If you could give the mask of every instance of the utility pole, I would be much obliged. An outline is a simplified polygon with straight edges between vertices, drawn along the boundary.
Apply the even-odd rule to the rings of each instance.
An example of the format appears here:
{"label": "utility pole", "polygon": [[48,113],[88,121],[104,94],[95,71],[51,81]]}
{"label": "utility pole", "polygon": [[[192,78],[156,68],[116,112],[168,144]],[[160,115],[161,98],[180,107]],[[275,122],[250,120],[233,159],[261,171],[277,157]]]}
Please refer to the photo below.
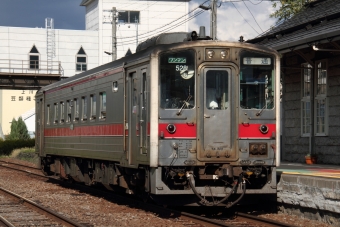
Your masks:
{"label": "utility pole", "polygon": [[117,43],[116,38],[117,40],[116,35],[116,7],[112,7],[112,61],[113,61],[117,59]]}
{"label": "utility pole", "polygon": [[103,12],[105,12],[112,13],[112,17],[110,16],[104,16],[103,19],[103,24],[112,24],[112,53],[107,51],[105,51],[103,52],[109,55],[112,55],[112,61],[116,60],[117,58],[117,47],[116,26],[117,12],[116,7],[112,7],[112,10],[103,10]]}
{"label": "utility pole", "polygon": [[210,37],[214,40],[216,40],[217,30],[217,1],[219,0],[210,0],[210,2],[211,2],[209,7],[203,5],[203,4],[198,7],[204,10],[211,10],[210,19]]}
{"label": "utility pole", "polygon": [[216,40],[217,30],[217,0],[211,0],[211,7],[210,5],[211,13],[210,30],[210,35],[213,40]]}

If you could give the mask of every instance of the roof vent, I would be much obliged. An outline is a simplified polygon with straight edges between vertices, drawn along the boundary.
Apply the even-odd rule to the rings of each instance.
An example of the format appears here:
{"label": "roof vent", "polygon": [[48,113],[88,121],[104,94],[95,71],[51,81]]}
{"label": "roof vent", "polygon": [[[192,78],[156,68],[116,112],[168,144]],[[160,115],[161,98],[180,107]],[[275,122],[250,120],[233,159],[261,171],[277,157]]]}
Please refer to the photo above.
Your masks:
{"label": "roof vent", "polygon": [[206,38],[205,29],[205,27],[204,26],[200,26],[199,37],[201,39],[202,39]]}

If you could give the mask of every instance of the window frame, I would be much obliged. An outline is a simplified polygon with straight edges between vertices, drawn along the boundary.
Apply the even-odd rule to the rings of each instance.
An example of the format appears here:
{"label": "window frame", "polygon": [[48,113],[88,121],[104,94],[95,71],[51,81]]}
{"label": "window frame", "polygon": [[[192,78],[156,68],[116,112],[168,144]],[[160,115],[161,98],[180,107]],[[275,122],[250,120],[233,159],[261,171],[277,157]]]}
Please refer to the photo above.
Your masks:
{"label": "window frame", "polygon": [[[83,47],[81,46],[77,53],[75,57],[75,71],[78,72],[82,72],[87,71],[88,59],[87,55]],[[85,62],[81,61],[78,61],[78,58],[84,58],[85,60]],[[78,68],[79,65],[79,70]]]}
{"label": "window frame", "polygon": [[[315,75],[316,75],[314,80],[315,84],[314,89],[314,114],[314,132],[315,136],[328,136],[328,132],[329,124],[328,125],[329,117],[329,112],[328,107],[329,109],[327,93],[328,93],[329,88],[328,77],[328,64],[327,60],[320,60],[315,62]],[[321,132],[317,132],[318,124],[317,119],[318,121],[318,105],[317,105],[319,100],[324,100],[324,130]],[[324,93],[318,93],[319,77],[319,69],[323,69],[319,67],[319,63],[320,64],[324,63],[325,65],[324,69],[326,74],[325,79],[325,85],[324,89],[325,89]]]}
{"label": "window frame", "polygon": [[[329,89],[328,74],[328,60],[319,60],[314,62],[314,66],[310,65],[311,64],[305,63],[301,64],[302,68],[301,73],[301,108],[300,112],[301,128],[301,137],[310,137],[311,133],[311,127],[313,127],[313,132],[314,136],[320,137],[324,136],[328,136],[329,130],[329,101],[327,95]],[[323,68],[326,74],[324,80],[325,78],[325,85],[323,93],[318,93],[319,77],[319,63],[326,65]],[[323,101],[324,101],[323,113],[323,131],[319,132],[317,130],[319,125],[318,122],[318,102]],[[311,71],[310,80],[309,92],[309,96],[305,95],[306,94],[305,79],[305,75],[304,71],[306,66],[310,67]],[[306,103],[310,103],[309,106],[309,115],[310,121],[306,120],[305,114],[307,110],[304,108]],[[309,123],[309,132],[303,130]],[[311,125],[311,116],[313,113],[313,125]],[[311,110],[313,101],[313,110]],[[311,95],[313,95],[313,100],[311,96]]]}
{"label": "window frame", "polygon": [[[30,52],[29,57],[29,70],[38,70],[39,68],[40,58],[40,54],[31,54]],[[32,57],[37,57],[37,59],[32,59]]]}
{"label": "window frame", "polygon": [[[29,61],[28,68],[30,70],[39,70],[40,66],[40,54],[38,50],[35,45],[33,45],[29,53],[28,58],[28,63]],[[31,59],[31,57],[37,57],[37,59]]]}
{"label": "window frame", "polygon": [[[140,24],[141,12],[142,11],[127,10],[125,11],[118,12],[118,23],[121,24]],[[134,13],[138,13],[138,16],[137,21],[133,18],[131,18],[131,12]],[[122,20],[123,17],[127,19],[128,20]],[[123,15],[123,14],[127,14],[128,15]]]}
{"label": "window frame", "polygon": [[[311,92],[312,86],[311,81],[313,77],[313,66],[308,63],[305,63],[301,64],[302,69],[301,70],[301,136],[304,137],[309,137],[311,132]],[[309,75],[309,95],[307,95],[307,86],[305,86],[305,75],[306,69],[310,71],[308,75]],[[304,107],[308,104],[306,103],[309,103],[309,122],[306,116],[306,112],[308,112],[308,109]],[[307,128],[309,129],[307,130],[303,130]]]}

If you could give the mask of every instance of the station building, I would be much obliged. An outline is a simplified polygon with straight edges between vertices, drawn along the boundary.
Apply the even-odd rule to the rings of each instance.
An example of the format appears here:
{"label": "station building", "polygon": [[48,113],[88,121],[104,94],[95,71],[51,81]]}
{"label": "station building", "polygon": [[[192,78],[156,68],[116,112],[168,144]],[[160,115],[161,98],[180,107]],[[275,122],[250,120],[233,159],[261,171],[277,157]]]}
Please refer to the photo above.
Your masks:
{"label": "station building", "polygon": [[[189,0],[170,0],[150,1],[128,0],[81,0],[80,7],[86,7],[85,20],[85,30],[70,30],[54,29],[52,18],[46,19],[46,28],[0,27],[0,73],[22,73],[22,75],[31,75],[53,70],[60,72],[61,77],[70,77],[76,74],[109,62],[113,60],[114,52],[118,59],[130,53],[134,53],[138,44],[152,37],[165,32],[188,31],[188,24]],[[34,98],[36,90],[14,90],[0,89],[0,126],[4,135],[10,134],[10,122],[15,118],[29,116],[31,122],[32,116],[26,113],[31,113],[35,103]],[[34,124],[28,123],[28,131],[34,130]],[[116,21],[115,25],[111,21]]]}
{"label": "station building", "polygon": [[316,157],[319,164],[332,164],[339,165],[340,161],[340,90],[340,0],[316,0],[306,5],[302,11],[260,36],[246,42],[264,45],[276,49],[282,56],[281,63],[282,97],[282,111],[283,115],[282,134],[282,161],[305,163],[306,158],[310,156]]}

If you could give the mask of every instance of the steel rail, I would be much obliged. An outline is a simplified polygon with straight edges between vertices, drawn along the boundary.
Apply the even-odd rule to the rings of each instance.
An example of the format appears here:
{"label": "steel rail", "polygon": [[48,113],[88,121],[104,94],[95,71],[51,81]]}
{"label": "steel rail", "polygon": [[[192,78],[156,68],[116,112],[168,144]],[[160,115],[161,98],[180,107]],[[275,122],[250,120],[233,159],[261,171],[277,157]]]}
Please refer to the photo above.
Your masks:
{"label": "steel rail", "polygon": [[3,163],[13,165],[19,166],[31,169],[38,170],[42,170],[40,168],[28,166],[22,164],[16,163],[11,162],[7,161],[0,160],[0,163]]}
{"label": "steel rail", "polygon": [[[120,202],[134,204],[138,203],[138,207],[141,207],[146,210],[149,210],[155,213],[162,214],[166,215],[166,216],[182,218],[184,220],[189,221],[205,226],[211,226],[234,227],[235,225],[226,224],[221,221],[214,220],[196,215],[184,212],[177,211],[147,203],[146,203],[120,195],[96,189],[90,187],[77,184],[68,184],[68,186],[72,185],[72,186],[77,188],[77,189],[81,188],[81,190],[89,192],[93,192],[102,196],[104,195]],[[0,165],[2,167],[30,174],[36,176],[47,178],[54,181],[58,179],[42,175],[41,175],[24,170],[15,168],[8,166],[4,165]],[[63,181],[58,183],[66,184],[67,183]]]}
{"label": "steel rail", "polygon": [[7,190],[1,187],[0,188],[0,193],[4,194],[19,203],[19,202],[29,208],[41,214],[46,216],[52,220],[55,221],[59,222],[66,226],[75,227],[83,227],[85,226],[72,220],[66,217],[61,215],[50,209],[42,206],[17,194],[13,192]]}
{"label": "steel rail", "polygon": [[12,227],[16,227],[12,224],[6,219],[0,215],[0,226]]}
{"label": "steel rail", "polygon": [[[46,176],[30,172],[26,170],[18,169],[8,166],[4,165],[0,165],[0,167],[4,167],[10,169],[30,174],[36,176],[46,178],[53,181],[63,184],[63,185],[67,184],[67,186],[90,193],[97,194],[101,196],[105,195],[104,196],[113,200],[127,204],[136,204],[140,208],[162,215],[175,218],[175,217],[183,219],[185,221],[189,221],[205,226],[210,226],[235,227],[240,225],[234,223],[232,224],[224,222],[225,220],[212,219],[204,217],[190,213],[171,209],[158,206],[153,204],[141,202],[141,201],[110,192],[108,192],[101,190],[78,184],[71,184],[64,181],[61,181],[53,177]],[[243,213],[237,212],[234,214],[241,219],[245,221],[249,222],[249,224],[255,224],[268,227],[294,227],[293,225],[289,225],[285,223],[280,222]],[[23,165],[19,166],[27,167]]]}
{"label": "steel rail", "polygon": [[282,227],[296,227],[293,225],[291,225],[277,221],[260,217],[239,212],[236,212],[235,215],[241,217],[243,219],[257,222],[261,224],[266,224],[265,226]]}
{"label": "steel rail", "polygon": [[[204,226],[214,226],[231,227],[237,227],[234,225],[225,223],[225,222],[217,220],[207,218],[192,214],[185,212],[180,212],[180,217],[182,217],[184,219],[191,220],[196,223],[201,224]],[[175,210],[174,212],[176,212]]]}

